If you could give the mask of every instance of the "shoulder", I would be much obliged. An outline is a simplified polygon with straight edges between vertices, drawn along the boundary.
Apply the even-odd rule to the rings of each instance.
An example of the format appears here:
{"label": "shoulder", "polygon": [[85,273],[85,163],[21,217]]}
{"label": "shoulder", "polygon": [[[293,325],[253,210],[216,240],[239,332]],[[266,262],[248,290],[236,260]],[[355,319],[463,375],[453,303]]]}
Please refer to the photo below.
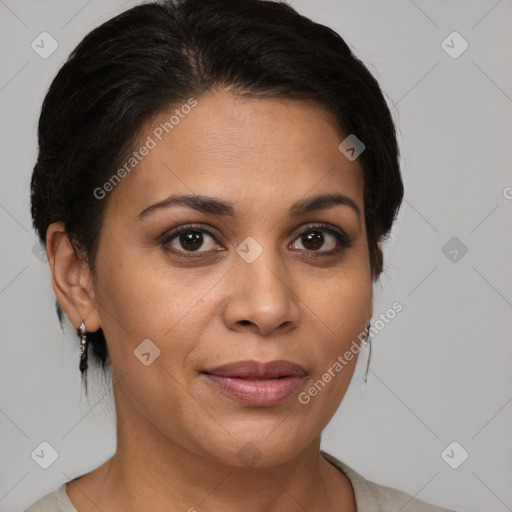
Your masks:
{"label": "shoulder", "polygon": [[66,483],[62,484],[59,488],[54,491],[43,496],[23,511],[24,512],[77,512],[76,508],[73,506],[66,493]]}
{"label": "shoulder", "polygon": [[421,501],[402,491],[381,485],[375,482],[367,480],[362,476],[351,468],[333,456],[322,451],[321,454],[331,463],[340,469],[349,479],[353,485],[358,510],[363,510],[367,512],[453,512],[454,511]]}

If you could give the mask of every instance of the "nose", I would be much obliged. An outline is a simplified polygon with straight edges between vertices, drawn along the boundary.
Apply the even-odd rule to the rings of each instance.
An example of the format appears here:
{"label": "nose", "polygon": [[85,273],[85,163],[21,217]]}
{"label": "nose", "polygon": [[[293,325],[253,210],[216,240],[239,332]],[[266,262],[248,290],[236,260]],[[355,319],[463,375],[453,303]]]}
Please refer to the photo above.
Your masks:
{"label": "nose", "polygon": [[231,292],[225,303],[223,314],[227,326],[232,330],[248,330],[264,335],[277,331],[282,334],[298,327],[300,315],[297,292],[288,272],[276,252],[266,248],[254,261],[249,262],[237,255],[234,262],[234,267],[228,275],[232,281]]}

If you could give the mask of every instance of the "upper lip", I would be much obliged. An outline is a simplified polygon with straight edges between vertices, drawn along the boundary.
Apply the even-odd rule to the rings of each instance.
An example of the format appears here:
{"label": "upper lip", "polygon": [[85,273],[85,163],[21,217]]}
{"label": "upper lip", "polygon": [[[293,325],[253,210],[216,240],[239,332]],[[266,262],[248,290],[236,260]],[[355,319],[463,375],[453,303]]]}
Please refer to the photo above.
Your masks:
{"label": "upper lip", "polygon": [[291,376],[298,376],[303,377],[308,374],[300,365],[284,360],[276,360],[264,363],[250,360],[240,361],[225,364],[205,371],[204,373],[225,377],[242,378],[259,378],[266,379]]}

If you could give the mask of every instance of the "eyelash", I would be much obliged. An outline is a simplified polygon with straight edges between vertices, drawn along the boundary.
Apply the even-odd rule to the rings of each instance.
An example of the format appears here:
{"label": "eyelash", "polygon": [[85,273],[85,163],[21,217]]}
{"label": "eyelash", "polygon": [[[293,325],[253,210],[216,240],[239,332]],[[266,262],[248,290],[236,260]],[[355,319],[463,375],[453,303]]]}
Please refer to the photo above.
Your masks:
{"label": "eyelash", "polygon": [[[351,247],[353,244],[350,238],[344,232],[324,223],[312,224],[308,225],[302,230],[298,234],[294,241],[309,232],[314,231],[326,232],[334,236],[337,242],[337,247],[333,250],[326,252],[327,251],[304,250],[309,253],[314,257],[321,256],[331,256]],[[216,240],[215,236],[210,230],[198,225],[189,224],[177,228],[170,233],[159,243],[165,251],[184,258],[196,258],[203,253],[208,253],[212,251],[177,251],[166,247],[171,241],[182,233],[197,232],[208,234],[212,239]]]}

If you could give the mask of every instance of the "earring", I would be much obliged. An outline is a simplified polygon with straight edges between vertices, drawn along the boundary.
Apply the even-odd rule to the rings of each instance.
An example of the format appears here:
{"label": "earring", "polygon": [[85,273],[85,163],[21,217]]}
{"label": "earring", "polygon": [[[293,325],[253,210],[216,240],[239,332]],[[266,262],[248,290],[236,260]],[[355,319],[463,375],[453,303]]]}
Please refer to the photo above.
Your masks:
{"label": "earring", "polygon": [[87,332],[84,324],[82,320],[80,327],[80,332],[81,340],[80,338],[81,348],[81,352],[79,368],[82,374],[86,371],[88,366],[87,362],[88,352],[88,347]]}
{"label": "earring", "polygon": [[367,381],[368,370],[369,368],[372,350],[371,337],[370,328],[371,330],[371,322],[367,325],[366,332],[366,337],[364,341],[369,344],[369,353],[365,378],[365,384]]}

